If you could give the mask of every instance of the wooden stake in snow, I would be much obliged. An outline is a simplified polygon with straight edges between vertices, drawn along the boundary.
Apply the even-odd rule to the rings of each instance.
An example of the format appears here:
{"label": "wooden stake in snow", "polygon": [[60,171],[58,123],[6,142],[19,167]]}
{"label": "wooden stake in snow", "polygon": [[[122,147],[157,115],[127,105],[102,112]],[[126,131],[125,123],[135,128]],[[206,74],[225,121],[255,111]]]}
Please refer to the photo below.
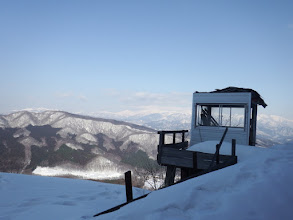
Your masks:
{"label": "wooden stake in snow", "polygon": [[133,200],[132,185],[131,175],[131,171],[127,171],[126,173],[125,171],[125,183],[126,193],[126,197],[127,203],[131,202]]}

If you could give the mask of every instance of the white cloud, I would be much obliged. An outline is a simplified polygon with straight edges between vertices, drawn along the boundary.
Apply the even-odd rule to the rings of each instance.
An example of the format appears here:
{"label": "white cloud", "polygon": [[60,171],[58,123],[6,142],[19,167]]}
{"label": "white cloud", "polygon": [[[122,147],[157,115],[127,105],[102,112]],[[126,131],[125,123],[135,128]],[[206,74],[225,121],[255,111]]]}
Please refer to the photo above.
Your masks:
{"label": "white cloud", "polygon": [[69,92],[57,92],[56,95],[57,97],[62,98],[72,97],[73,95],[73,93]]}
{"label": "white cloud", "polygon": [[65,99],[63,98],[71,98],[76,99],[80,101],[87,101],[88,99],[85,95],[79,94],[81,95],[77,95],[72,92],[58,92],[54,95],[57,96],[59,98]]}
{"label": "white cloud", "polygon": [[167,111],[171,111],[182,112],[191,111],[191,107],[192,93],[180,93],[178,92],[160,93],[145,92],[121,91],[111,89],[109,94],[107,91],[103,91],[103,96],[115,103],[117,107],[121,110],[148,111],[158,112]]}
{"label": "white cloud", "polygon": [[79,95],[77,98],[82,101],[87,101],[88,100],[86,96],[82,95]]}

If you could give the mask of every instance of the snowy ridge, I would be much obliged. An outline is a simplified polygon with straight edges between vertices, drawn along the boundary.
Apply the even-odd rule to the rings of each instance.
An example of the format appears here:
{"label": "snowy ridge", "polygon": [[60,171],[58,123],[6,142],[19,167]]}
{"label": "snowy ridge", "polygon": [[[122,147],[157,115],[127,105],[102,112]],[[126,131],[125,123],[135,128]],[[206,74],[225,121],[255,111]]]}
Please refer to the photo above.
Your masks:
{"label": "snowy ridge", "polygon": [[[37,166],[33,173],[40,175],[73,175],[82,178],[86,178],[90,176],[95,179],[104,178],[107,171],[109,178],[120,178],[123,173],[129,169],[135,169],[127,164],[121,164],[121,161],[125,155],[141,150],[147,153],[151,158],[155,158],[158,141],[158,136],[155,130],[137,125],[119,121],[72,114],[66,112],[56,111],[34,112],[23,111],[1,116],[0,117],[0,128],[3,133],[3,138],[8,138],[6,132],[13,132],[13,139],[25,147],[25,162],[23,163],[23,158],[19,158],[18,164],[23,164],[22,173],[26,169]],[[75,154],[64,147],[60,152],[60,147],[64,145],[73,150],[80,152]],[[51,158],[57,158],[59,162],[53,163]],[[50,156],[46,159],[44,155],[48,153],[55,156]],[[6,141],[0,140],[0,144],[6,145]],[[65,155],[69,153],[73,154],[71,158]],[[2,169],[10,169],[2,164]],[[103,161],[109,161],[102,166]],[[38,160],[40,152],[42,156]],[[81,152],[84,156],[78,156]],[[15,150],[21,152],[23,149]],[[15,146],[22,147],[14,143]],[[20,172],[18,167],[18,170],[13,172]],[[95,159],[91,160],[94,155]],[[85,160],[88,160],[85,165]],[[80,164],[78,167],[76,163]]]}
{"label": "snowy ridge", "polygon": [[[236,152],[239,162],[232,166],[197,177],[164,189],[152,192],[145,198],[129,204],[114,212],[99,216],[98,219],[111,220],[121,219],[164,220],[176,219],[185,220],[197,219],[204,220],[216,219],[221,220],[273,220],[278,219],[289,220],[293,218],[292,206],[293,202],[293,193],[292,189],[293,181],[293,143],[265,148],[237,145]],[[26,219],[36,220],[41,219],[71,220],[94,219],[93,215],[125,202],[125,190],[124,186],[87,181],[57,178],[32,176],[0,173],[0,219],[9,219],[13,220]],[[214,152],[216,142],[206,142],[191,147],[189,150],[201,150],[207,152]],[[220,150],[221,154],[230,153],[230,144],[224,142]],[[148,192],[134,188],[134,198]]]}

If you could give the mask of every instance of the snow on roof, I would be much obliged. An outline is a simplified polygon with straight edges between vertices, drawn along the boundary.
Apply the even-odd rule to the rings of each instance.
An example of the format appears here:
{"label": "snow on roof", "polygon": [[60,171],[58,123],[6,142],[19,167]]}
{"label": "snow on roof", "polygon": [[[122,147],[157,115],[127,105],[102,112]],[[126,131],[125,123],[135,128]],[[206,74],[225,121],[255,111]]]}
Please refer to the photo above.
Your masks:
{"label": "snow on roof", "polygon": [[[261,105],[265,108],[267,105],[264,101],[263,99],[258,92],[252,89],[248,88],[230,87],[226,87],[228,88],[221,89],[217,89],[214,91],[209,92],[212,93],[229,93],[246,92],[250,92],[252,95],[252,103],[255,104]],[[197,91],[196,91],[195,93],[201,93]]]}

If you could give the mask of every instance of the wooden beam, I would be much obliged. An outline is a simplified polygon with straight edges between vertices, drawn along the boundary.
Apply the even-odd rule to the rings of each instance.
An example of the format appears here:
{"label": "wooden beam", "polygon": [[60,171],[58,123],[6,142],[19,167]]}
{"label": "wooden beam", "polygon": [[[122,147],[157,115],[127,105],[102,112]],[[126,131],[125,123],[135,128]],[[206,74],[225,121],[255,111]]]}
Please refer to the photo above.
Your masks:
{"label": "wooden beam", "polygon": [[188,130],[170,130],[168,131],[158,131],[158,134],[165,133],[163,134],[174,133],[179,133],[188,132]]}
{"label": "wooden beam", "polygon": [[[121,204],[109,209],[99,213],[93,216],[94,217],[95,217],[105,214],[112,212],[113,212],[120,209],[122,207],[130,203],[130,202],[128,203],[129,202],[124,202],[126,203]],[[142,199],[149,195],[149,193],[148,193],[144,195],[136,198],[131,201],[132,202],[134,202],[134,201]]]}
{"label": "wooden beam", "polygon": [[182,142],[173,144],[165,144],[164,143],[163,148],[167,147],[170,148],[182,149],[180,148],[187,148],[188,146],[188,141],[184,141],[186,142]]}
{"label": "wooden beam", "polygon": [[[214,154],[205,153],[201,152],[188,151],[184,150],[180,150],[172,148],[168,148],[164,147],[163,149],[162,147],[161,159],[160,157],[161,164],[166,166],[171,165],[181,168],[194,168],[195,164],[194,155],[196,155],[196,165],[197,169],[208,169],[214,157]],[[231,156],[227,155],[219,155],[219,164],[221,164],[225,161],[231,159]]]}

